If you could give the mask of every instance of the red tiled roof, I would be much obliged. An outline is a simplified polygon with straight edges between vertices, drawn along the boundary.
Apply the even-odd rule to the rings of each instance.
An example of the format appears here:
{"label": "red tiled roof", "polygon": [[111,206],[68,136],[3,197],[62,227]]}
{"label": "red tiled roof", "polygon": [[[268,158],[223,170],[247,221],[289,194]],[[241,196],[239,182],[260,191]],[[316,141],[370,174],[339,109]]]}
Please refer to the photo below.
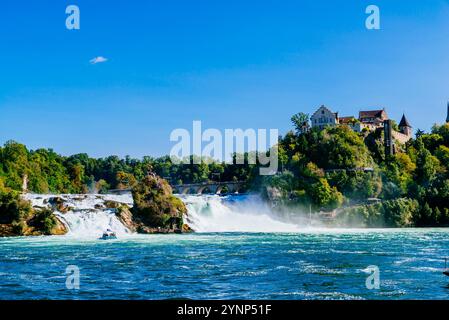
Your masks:
{"label": "red tiled roof", "polygon": [[356,118],[352,116],[348,116],[346,117],[340,117],[339,119],[339,123],[342,124],[346,124],[351,122],[352,121],[356,120]]}
{"label": "red tiled roof", "polygon": [[359,114],[359,118],[378,118],[382,117],[382,112],[384,112],[384,110],[371,110],[369,111],[360,111]]}

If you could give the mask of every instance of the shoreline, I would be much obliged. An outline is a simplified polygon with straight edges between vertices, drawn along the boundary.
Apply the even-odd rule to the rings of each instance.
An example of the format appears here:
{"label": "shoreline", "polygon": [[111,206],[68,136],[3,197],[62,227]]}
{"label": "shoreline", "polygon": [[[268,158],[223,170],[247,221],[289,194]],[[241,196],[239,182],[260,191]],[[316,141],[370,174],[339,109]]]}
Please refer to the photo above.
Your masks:
{"label": "shoreline", "polygon": [[[88,240],[97,241],[108,243],[125,240],[136,240],[140,237],[153,236],[171,236],[175,235],[177,237],[193,235],[196,236],[208,236],[215,235],[219,236],[234,235],[246,235],[250,236],[263,235],[273,235],[292,236],[304,234],[318,234],[327,235],[350,234],[361,234],[370,233],[374,234],[381,233],[406,233],[418,231],[427,232],[436,231],[445,232],[449,232],[449,227],[403,227],[405,228],[391,227],[379,228],[375,227],[371,228],[349,227],[303,227],[295,231],[273,231],[269,232],[257,231],[233,231],[189,232],[178,233],[174,232],[132,233],[120,237],[116,240],[105,241],[93,236],[77,236],[69,233],[57,235],[24,235],[20,236],[14,235],[9,235],[5,236],[0,233],[0,239],[27,238],[54,238],[80,240]],[[4,225],[0,225],[0,228]]]}

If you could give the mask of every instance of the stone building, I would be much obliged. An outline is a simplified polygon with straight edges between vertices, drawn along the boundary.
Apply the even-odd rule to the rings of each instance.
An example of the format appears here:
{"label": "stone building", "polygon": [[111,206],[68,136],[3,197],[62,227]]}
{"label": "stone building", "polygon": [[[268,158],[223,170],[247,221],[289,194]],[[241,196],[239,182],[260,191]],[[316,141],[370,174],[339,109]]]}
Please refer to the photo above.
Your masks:
{"label": "stone building", "polygon": [[399,124],[399,128],[401,133],[407,136],[411,137],[412,135],[412,127],[406,117],[404,113],[403,116]]}
{"label": "stone building", "polygon": [[371,131],[378,129],[376,128],[381,128],[384,126],[384,122],[389,119],[385,109],[381,109],[383,110],[378,110],[360,111],[359,114],[359,121],[360,121],[362,125],[362,129],[367,128]]}
{"label": "stone building", "polygon": [[312,127],[318,127],[319,129],[323,129],[328,126],[336,126],[338,123],[338,113],[334,113],[328,108],[323,105],[311,116],[311,119]]}
{"label": "stone building", "polygon": [[361,132],[365,126],[365,125],[361,123],[358,119],[353,116],[347,116],[338,118],[339,125],[345,125],[349,127],[354,131],[357,132]]}
{"label": "stone building", "polygon": [[[380,129],[384,129],[384,126],[388,123],[392,128],[393,124],[389,118],[385,109],[361,111],[360,110],[358,119],[353,116],[338,117],[338,112],[334,112],[323,105],[311,116],[312,127],[316,127],[323,130],[327,126],[346,125],[356,132],[373,131]],[[409,141],[412,137],[412,127],[404,114],[399,124],[399,131],[393,130],[391,131],[392,139],[396,140],[403,144]],[[449,102],[448,104],[448,121],[449,119]]]}
{"label": "stone building", "polygon": [[412,137],[413,133],[412,131],[412,127],[404,114],[399,124],[399,131],[392,131],[392,135],[394,139],[398,141],[402,144],[404,144],[409,141]]}

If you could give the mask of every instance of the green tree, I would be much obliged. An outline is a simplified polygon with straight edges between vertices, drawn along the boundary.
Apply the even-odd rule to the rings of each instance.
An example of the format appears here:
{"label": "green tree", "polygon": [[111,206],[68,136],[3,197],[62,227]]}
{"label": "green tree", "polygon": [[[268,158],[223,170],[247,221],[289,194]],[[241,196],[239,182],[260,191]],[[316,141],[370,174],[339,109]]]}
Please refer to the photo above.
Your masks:
{"label": "green tree", "polygon": [[320,178],[317,183],[313,184],[310,190],[310,194],[312,198],[314,204],[318,207],[330,208],[332,209],[341,206],[344,200],[342,195],[335,187],[331,187],[326,179]]}
{"label": "green tree", "polygon": [[296,114],[291,117],[291,122],[292,122],[297,134],[299,135],[304,133],[308,131],[309,129],[309,114],[306,114],[301,112]]}

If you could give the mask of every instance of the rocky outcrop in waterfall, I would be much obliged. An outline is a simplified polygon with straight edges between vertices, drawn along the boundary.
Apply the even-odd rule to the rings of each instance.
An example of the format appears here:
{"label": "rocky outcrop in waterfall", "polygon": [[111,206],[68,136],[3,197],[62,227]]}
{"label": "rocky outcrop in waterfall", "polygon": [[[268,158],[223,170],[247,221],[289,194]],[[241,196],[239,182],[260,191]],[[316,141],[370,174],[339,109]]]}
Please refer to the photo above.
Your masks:
{"label": "rocky outcrop in waterfall", "polygon": [[30,201],[22,198],[22,197],[19,193],[14,191],[0,190],[0,236],[29,236],[52,235],[61,235],[67,233],[67,227],[54,215],[52,210],[39,206],[34,207]]}
{"label": "rocky outcrop in waterfall", "polygon": [[167,181],[152,173],[150,173],[135,186],[132,191],[134,205],[131,212],[127,212],[126,207],[119,210],[123,224],[132,221],[133,225],[137,232],[142,233],[180,233],[190,231],[190,228],[184,224],[183,217],[187,212],[185,205],[181,200],[173,195],[172,189]]}

